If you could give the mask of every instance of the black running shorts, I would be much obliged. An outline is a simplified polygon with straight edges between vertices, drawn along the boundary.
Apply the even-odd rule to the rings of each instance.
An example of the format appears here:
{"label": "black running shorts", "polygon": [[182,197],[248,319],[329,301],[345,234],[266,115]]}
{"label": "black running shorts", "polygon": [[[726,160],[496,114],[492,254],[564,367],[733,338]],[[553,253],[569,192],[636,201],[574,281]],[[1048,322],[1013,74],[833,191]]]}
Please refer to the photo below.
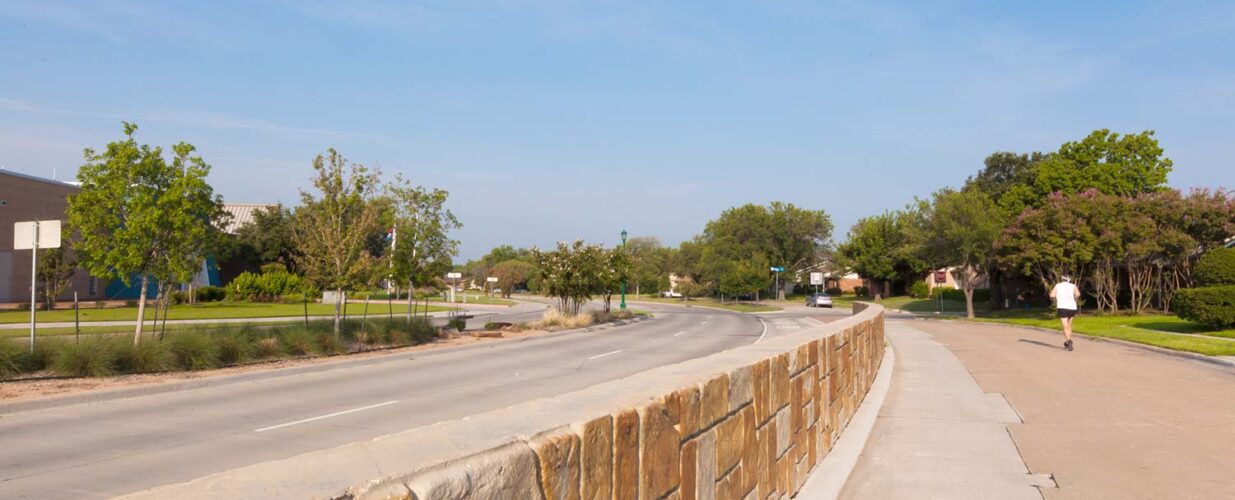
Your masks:
{"label": "black running shorts", "polygon": [[1078,310],[1072,309],[1061,309],[1063,308],[1057,310],[1060,318],[1071,318],[1075,316]]}

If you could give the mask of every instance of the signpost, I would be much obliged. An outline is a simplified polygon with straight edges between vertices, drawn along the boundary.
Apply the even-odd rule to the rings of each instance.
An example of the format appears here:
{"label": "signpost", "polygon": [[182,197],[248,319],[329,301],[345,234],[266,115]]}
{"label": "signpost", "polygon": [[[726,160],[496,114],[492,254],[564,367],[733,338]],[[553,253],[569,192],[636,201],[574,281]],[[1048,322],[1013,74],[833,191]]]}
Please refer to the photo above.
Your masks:
{"label": "signpost", "polygon": [[777,299],[781,299],[781,289],[779,283],[779,274],[784,271],[784,267],[780,266],[771,266],[770,270],[776,273],[775,280],[775,293],[774,297]]}
{"label": "signpost", "polygon": [[36,327],[37,293],[37,257],[39,248],[59,248],[61,244],[61,220],[49,220],[47,221],[38,221],[18,222],[14,224],[14,250],[32,250],[31,284],[30,351],[34,354]]}
{"label": "signpost", "polygon": [[818,293],[819,289],[824,283],[824,277],[822,272],[810,272],[810,284],[816,286],[816,293]]}
{"label": "signpost", "polygon": [[[946,284],[946,270],[940,270],[933,273],[934,283],[938,285]],[[942,293],[938,293],[938,310],[937,314],[942,314]]]}
{"label": "signpost", "polygon": [[486,285],[489,287],[489,295],[492,296],[493,288],[494,284],[499,282],[499,277],[486,277],[486,282],[490,285]]}
{"label": "signpost", "polygon": [[449,301],[454,304],[456,300],[455,291],[457,283],[457,280],[461,279],[462,274],[458,272],[451,272],[446,275],[448,280],[452,280],[449,292]]}

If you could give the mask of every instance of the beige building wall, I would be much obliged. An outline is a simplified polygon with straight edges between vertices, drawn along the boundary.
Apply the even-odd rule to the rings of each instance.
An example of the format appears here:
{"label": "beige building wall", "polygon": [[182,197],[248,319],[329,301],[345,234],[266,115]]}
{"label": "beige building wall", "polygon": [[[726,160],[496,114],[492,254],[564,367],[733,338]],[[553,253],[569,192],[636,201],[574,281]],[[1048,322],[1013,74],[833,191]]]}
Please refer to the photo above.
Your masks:
{"label": "beige building wall", "polygon": [[[68,196],[78,191],[76,186],[65,183],[4,170],[0,170],[0,303],[11,302],[28,302],[30,295],[31,250],[14,250],[14,223],[36,220],[64,220]],[[61,299],[71,299],[73,291],[77,291],[81,299],[97,300],[103,293],[104,282],[97,282],[92,295],[90,277],[83,271],[78,270],[74,275]]]}

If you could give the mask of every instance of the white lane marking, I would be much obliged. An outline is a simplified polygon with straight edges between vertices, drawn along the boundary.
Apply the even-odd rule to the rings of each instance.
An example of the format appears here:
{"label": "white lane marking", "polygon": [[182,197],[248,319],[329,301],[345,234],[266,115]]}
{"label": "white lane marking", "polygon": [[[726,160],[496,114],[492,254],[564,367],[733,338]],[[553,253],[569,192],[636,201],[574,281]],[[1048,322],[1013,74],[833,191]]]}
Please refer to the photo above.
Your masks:
{"label": "white lane marking", "polygon": [[272,426],[255,429],[254,432],[263,432],[320,420],[339,416],[398,403],[400,401],[394,400],[376,404],[337,412],[329,414],[309,418]]}
{"label": "white lane marking", "polygon": [[681,331],[674,334],[672,335],[675,337],[682,335],[686,333],[686,331]]}
{"label": "white lane marking", "polygon": [[601,358],[616,354],[617,354],[623,351],[620,350],[617,350],[609,352],[589,357],[588,360],[592,360]]}
{"label": "white lane marking", "polygon": [[766,337],[768,329],[768,324],[760,317],[756,316],[759,320],[763,326],[763,330],[760,336],[754,343],[757,343],[761,341]]}

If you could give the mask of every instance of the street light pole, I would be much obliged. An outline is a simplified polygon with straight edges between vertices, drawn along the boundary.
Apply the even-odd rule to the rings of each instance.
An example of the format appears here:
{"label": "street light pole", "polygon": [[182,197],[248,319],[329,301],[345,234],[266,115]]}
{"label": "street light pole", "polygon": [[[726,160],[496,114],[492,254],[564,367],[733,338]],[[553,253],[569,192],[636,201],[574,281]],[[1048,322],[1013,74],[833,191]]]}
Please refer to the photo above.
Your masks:
{"label": "street light pole", "polygon": [[[620,310],[626,310],[626,301],[625,297],[626,293],[626,278],[624,274],[621,285],[621,295]],[[621,233],[622,245],[623,253],[625,250],[626,241],[628,234],[624,228]]]}

